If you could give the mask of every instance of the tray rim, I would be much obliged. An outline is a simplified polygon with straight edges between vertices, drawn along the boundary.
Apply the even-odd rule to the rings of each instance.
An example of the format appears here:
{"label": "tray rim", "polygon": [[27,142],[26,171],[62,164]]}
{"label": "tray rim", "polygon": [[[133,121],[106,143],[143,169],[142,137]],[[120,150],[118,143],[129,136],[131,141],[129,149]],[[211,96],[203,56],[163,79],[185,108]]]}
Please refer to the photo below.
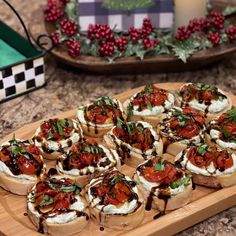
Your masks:
{"label": "tray rim", "polygon": [[[154,220],[144,224],[132,230],[123,232],[119,235],[125,235],[129,236],[140,235],[140,236],[147,235],[163,235],[165,232],[165,235],[169,235],[177,233],[218,213],[231,207],[236,205],[236,184],[234,186],[215,191],[204,196],[197,200],[196,200],[181,208],[173,211],[158,219],[158,225],[156,220]],[[2,202],[0,199],[0,221],[3,222],[11,222],[13,228],[14,226],[19,227],[22,229],[23,236],[26,233],[30,233],[30,235],[40,235],[40,234],[26,227],[25,227],[16,220],[14,220],[14,217],[4,210],[6,209],[2,206]],[[42,119],[32,123],[27,124],[20,128],[1,138],[0,143],[2,143],[11,137],[13,133],[20,133],[24,130],[26,130],[38,125],[45,119]],[[140,87],[123,92],[112,97],[118,98],[123,96],[127,98],[131,94],[135,93],[140,90],[144,86],[140,86]],[[77,109],[73,109],[59,114],[51,117],[73,117],[76,113]],[[184,83],[159,83],[155,85],[160,87],[167,88],[167,90],[169,86],[179,87]],[[8,232],[4,232],[2,228],[5,224],[1,225],[1,229],[0,233],[8,235],[13,235]],[[4,196],[0,196],[4,198],[12,194],[4,190]],[[229,95],[234,99],[236,105],[236,96],[232,94]],[[168,90],[172,91],[175,89],[170,89]],[[175,223],[175,227],[171,226]],[[208,204],[206,208],[206,203]]]}

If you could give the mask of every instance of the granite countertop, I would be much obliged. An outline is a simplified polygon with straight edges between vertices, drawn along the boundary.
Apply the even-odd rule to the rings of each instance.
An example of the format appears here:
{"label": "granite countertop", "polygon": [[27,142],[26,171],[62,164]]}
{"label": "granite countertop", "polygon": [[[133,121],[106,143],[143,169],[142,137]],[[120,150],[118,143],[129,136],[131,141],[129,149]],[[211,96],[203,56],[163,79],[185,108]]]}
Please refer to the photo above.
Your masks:
{"label": "granite countertop", "polygon": [[[46,71],[47,86],[41,89],[2,104],[0,104],[0,138],[25,124],[44,118],[75,108],[80,104],[84,104],[92,100],[96,97],[100,96],[117,94],[126,90],[152,82],[183,82],[187,81],[196,82],[202,82],[211,84],[215,84],[224,90],[236,93],[236,55],[233,55],[231,58],[206,69],[193,72],[164,74],[127,75],[89,75],[77,70],[56,63],[53,58],[47,56],[45,61]],[[178,234],[182,236],[187,235],[236,235],[236,206],[213,217]],[[12,0],[8,2],[11,2],[19,12],[27,24],[29,23],[32,12],[41,7],[47,1],[43,0],[39,1],[31,0],[24,1],[18,0]],[[18,31],[23,32],[19,23],[10,10],[1,1],[0,6],[0,10],[1,14],[0,19],[7,23]]]}

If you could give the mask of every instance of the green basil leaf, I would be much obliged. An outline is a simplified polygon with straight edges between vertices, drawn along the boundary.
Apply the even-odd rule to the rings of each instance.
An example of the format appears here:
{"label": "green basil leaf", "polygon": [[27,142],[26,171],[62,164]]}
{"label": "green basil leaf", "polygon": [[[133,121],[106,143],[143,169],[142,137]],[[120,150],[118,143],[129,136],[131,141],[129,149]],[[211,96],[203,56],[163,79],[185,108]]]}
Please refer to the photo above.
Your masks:
{"label": "green basil leaf", "polygon": [[44,195],[44,198],[39,204],[40,207],[47,206],[53,204],[53,197],[48,195]]}
{"label": "green basil leaf", "polygon": [[159,158],[158,162],[154,165],[154,170],[157,171],[163,171],[165,168],[164,163],[164,159],[163,158]]}
{"label": "green basil leaf", "polygon": [[127,119],[129,120],[133,114],[133,106],[130,102],[127,107]]}
{"label": "green basil leaf", "polygon": [[64,135],[64,132],[62,127],[60,123],[60,122],[59,120],[56,124],[59,135],[62,136]]}
{"label": "green basil leaf", "polygon": [[202,145],[197,148],[197,152],[201,155],[204,156],[207,151],[208,151],[209,147],[207,144],[204,144]]}
{"label": "green basil leaf", "polygon": [[185,177],[174,182],[172,182],[170,183],[170,187],[173,189],[177,188],[183,185],[185,186],[189,185],[191,178],[190,176],[185,176]]}
{"label": "green basil leaf", "polygon": [[20,146],[15,147],[17,146],[13,146],[12,151],[13,155],[16,156],[23,151],[23,148]]}
{"label": "green basil leaf", "polygon": [[152,111],[153,107],[150,101],[148,101],[147,104],[147,108]]}

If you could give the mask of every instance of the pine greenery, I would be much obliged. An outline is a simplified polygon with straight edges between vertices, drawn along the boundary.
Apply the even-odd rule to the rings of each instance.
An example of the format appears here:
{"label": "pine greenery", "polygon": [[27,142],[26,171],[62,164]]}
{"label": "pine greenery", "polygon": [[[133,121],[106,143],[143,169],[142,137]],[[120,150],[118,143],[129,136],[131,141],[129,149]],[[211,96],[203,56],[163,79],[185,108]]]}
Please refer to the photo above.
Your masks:
{"label": "pine greenery", "polygon": [[108,8],[106,9],[116,10],[120,10],[127,11],[134,10],[140,8],[147,8],[153,5],[153,0],[104,0],[103,3],[103,7]]}

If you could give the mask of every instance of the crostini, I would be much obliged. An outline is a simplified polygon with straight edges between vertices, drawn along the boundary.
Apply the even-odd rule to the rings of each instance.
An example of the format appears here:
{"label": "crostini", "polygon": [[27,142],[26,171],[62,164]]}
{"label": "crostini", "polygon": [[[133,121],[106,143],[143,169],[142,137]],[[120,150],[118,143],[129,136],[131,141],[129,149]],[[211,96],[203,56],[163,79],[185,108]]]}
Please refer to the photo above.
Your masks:
{"label": "crostini", "polygon": [[232,105],[232,101],[231,100],[224,92],[217,88],[217,87],[200,83],[192,84],[194,83],[185,83],[180,89],[177,93],[178,93],[178,95],[177,100],[180,106],[182,107],[187,105],[193,108],[201,111],[205,113],[207,118],[207,122],[215,118],[227,110],[231,109]]}
{"label": "crostini", "polygon": [[185,170],[191,172],[193,178],[193,182],[196,184],[214,188],[218,188],[231,186],[236,184],[236,155],[231,153],[226,150],[219,149],[217,146],[210,146],[204,143],[197,146],[193,146],[189,147],[181,152],[176,158],[176,164],[180,164],[181,167]]}
{"label": "crostini", "polygon": [[165,213],[165,211],[172,210],[182,207],[187,204],[190,200],[191,195],[193,188],[192,183],[191,176],[187,174],[182,170],[178,168],[171,163],[163,159],[162,157],[157,156],[154,158],[146,161],[137,167],[134,177],[134,180],[138,182],[138,187],[143,195],[146,203],[146,210],[157,209],[163,213]]}
{"label": "crostini", "polygon": [[73,144],[77,142],[83,137],[82,130],[78,123],[74,120],[70,119],[59,119],[55,118],[57,119],[50,119],[46,121],[44,121],[36,131],[34,136],[33,139],[35,143],[35,145],[41,149],[43,157],[47,159],[56,159],[61,155],[66,152],[68,148],[70,148]]}
{"label": "crostini", "polygon": [[204,139],[205,123],[205,118],[203,113],[197,110],[190,107],[178,108],[180,107],[174,107],[168,114],[167,118],[162,121],[158,127],[159,128],[163,143],[167,153],[175,156],[184,149],[186,148],[186,146],[192,144],[190,143],[196,144],[200,143]]}
{"label": "crostini", "polygon": [[142,197],[140,194],[135,182],[117,170],[105,172],[98,177],[93,179],[86,188],[86,195],[85,195],[90,207],[90,212],[91,218],[95,220],[99,224],[104,227],[121,230],[128,230],[132,229],[136,227],[143,221],[145,209],[144,208],[144,202]]}
{"label": "crostini", "polygon": [[145,122],[140,121],[134,122],[130,122],[126,123],[119,119],[116,126],[104,136],[104,140],[106,144],[109,148],[115,149],[126,165],[136,168],[137,166],[145,160],[151,158],[157,154],[162,156],[163,149],[163,145],[162,141],[160,137],[154,130],[151,125]]}
{"label": "crostini", "polygon": [[96,101],[91,104],[84,106],[79,107],[77,114],[77,118],[79,122],[80,123],[84,133],[85,134],[89,136],[97,138],[102,137],[116,124],[118,118],[124,120],[124,114],[122,104],[116,99],[115,99],[108,97],[101,97]]}
{"label": "crostini", "polygon": [[154,127],[165,118],[168,111],[174,106],[175,100],[175,96],[170,92],[164,89],[160,89],[153,84],[149,85],[146,85],[144,89],[134,95],[127,100],[125,102],[123,106],[127,116],[128,120],[133,121],[144,121],[150,123]]}
{"label": "crostini", "polygon": [[30,219],[37,228],[38,232],[47,234],[60,236],[69,235],[75,234],[80,232],[87,224],[89,219],[89,214],[87,205],[85,199],[81,195],[81,190],[80,186],[76,185],[73,180],[66,178],[62,178],[57,176],[53,176],[53,177],[45,179],[37,183],[28,194],[27,207],[28,215]]}
{"label": "crostini", "polygon": [[93,177],[93,176],[105,171],[111,169],[115,168],[120,169],[121,164],[120,163],[120,158],[115,150],[110,150],[106,148],[102,145],[97,143],[93,139],[85,139],[75,144],[69,149],[67,153],[60,157],[57,162],[56,168],[59,174],[70,178],[75,180],[82,187],[86,185]]}
{"label": "crostini", "polygon": [[6,190],[19,195],[27,195],[28,191],[44,174],[46,170],[46,166],[43,162],[43,158],[40,154],[40,150],[31,142],[27,140],[24,141],[14,138],[5,143],[0,146],[0,186]]}
{"label": "crostini", "polygon": [[220,147],[224,149],[228,149],[233,152],[236,153],[236,108],[233,108],[220,116],[216,119],[211,121],[208,126],[207,129],[206,136],[206,140],[209,145],[216,144]]}

